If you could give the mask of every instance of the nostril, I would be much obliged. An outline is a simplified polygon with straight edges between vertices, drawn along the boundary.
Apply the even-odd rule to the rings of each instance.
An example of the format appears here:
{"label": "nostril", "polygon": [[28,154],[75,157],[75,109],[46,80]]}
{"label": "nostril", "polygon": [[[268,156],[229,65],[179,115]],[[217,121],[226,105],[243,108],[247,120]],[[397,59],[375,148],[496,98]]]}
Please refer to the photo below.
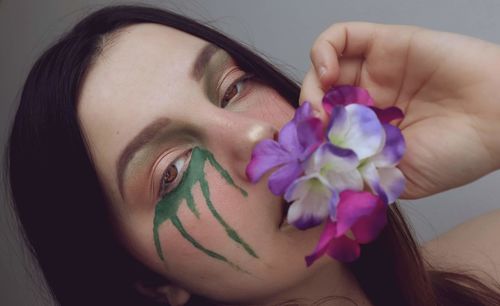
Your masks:
{"label": "nostril", "polygon": [[279,131],[275,131],[273,134],[273,140],[278,141],[279,133]]}

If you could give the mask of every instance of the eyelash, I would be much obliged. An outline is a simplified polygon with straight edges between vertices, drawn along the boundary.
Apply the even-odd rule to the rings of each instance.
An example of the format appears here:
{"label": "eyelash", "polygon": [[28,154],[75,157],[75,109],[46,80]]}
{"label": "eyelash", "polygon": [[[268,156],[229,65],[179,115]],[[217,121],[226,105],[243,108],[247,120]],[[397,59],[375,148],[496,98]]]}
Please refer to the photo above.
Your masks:
{"label": "eyelash", "polygon": [[[159,193],[158,195],[160,199],[164,197],[178,185],[182,178],[185,170],[189,164],[189,157],[191,150],[188,151],[188,152],[181,155],[172,162],[168,164],[162,174],[159,185]],[[225,104],[224,100],[228,95],[234,88],[239,89],[236,87],[240,84],[245,83],[254,79],[254,75],[246,72],[243,75],[237,78],[233,81],[230,84],[223,92],[223,94],[219,100],[219,104],[222,109],[233,103],[237,100],[241,98],[245,92],[244,91],[248,88],[242,88],[235,96],[230,99]],[[167,178],[168,173],[167,172],[171,166],[175,166],[178,161],[183,160],[181,159],[185,159],[184,163],[182,164],[181,169],[176,169],[177,173],[175,179],[171,182],[164,182]]]}
{"label": "eyelash", "polygon": [[[233,89],[237,88],[239,84],[243,84],[245,87],[245,83],[254,79],[255,77],[253,74],[245,72],[243,75],[237,78],[229,84],[229,85],[223,92],[219,100],[219,105],[221,108],[225,108],[236,101],[242,97],[247,89],[248,88],[244,87],[233,97],[226,102],[224,100]],[[231,74],[233,73],[228,73]]]}

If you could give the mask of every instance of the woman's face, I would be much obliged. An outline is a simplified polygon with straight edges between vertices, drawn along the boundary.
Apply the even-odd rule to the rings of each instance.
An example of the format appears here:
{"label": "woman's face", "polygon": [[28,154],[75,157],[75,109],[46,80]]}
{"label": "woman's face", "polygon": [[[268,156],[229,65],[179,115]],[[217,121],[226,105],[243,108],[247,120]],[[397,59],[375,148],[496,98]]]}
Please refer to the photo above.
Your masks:
{"label": "woman's face", "polygon": [[112,38],[94,63],[85,80],[79,102],[79,118],[101,181],[111,202],[111,210],[120,239],[135,257],[152,269],[188,291],[226,302],[250,301],[261,302],[285,296],[297,286],[327,272],[323,261],[308,269],[303,258],[312,251],[318,238],[320,227],[304,232],[282,224],[283,214],[282,198],[276,197],[268,190],[266,178],[253,185],[247,180],[245,169],[255,144],[264,138],[271,138],[293,116],[293,108],[272,89],[260,83],[240,69],[227,53],[202,40],[171,28],[150,24],[129,26]]}

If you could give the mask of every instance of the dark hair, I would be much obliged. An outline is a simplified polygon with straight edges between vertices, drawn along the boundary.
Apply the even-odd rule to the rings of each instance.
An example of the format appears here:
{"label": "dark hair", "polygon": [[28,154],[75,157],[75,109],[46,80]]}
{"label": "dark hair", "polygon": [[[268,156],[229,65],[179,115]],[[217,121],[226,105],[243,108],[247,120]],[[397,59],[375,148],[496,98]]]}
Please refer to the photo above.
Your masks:
{"label": "dark hair", "polygon": [[[174,13],[150,7],[134,6],[116,6],[102,9],[86,17],[41,56],[34,65],[26,80],[8,144],[7,165],[13,199],[26,241],[37,259],[54,298],[63,305],[158,305],[155,301],[144,297],[132,287],[136,280],[150,281],[151,287],[166,281],[131,257],[116,239],[110,221],[107,200],[85,145],[76,110],[81,84],[95,56],[99,54],[105,37],[129,25],[141,23],[154,23],[172,27],[201,38],[226,50],[244,70],[248,71],[273,88],[294,106],[298,106],[299,86],[249,49],[211,28]],[[376,305],[466,305],[500,305],[500,295],[474,278],[466,275],[435,271],[428,272],[418,248],[397,206],[393,204],[389,212],[389,224],[377,241],[363,248],[362,257],[350,267],[369,299]],[[210,305],[210,302],[200,297],[192,297],[190,305]]]}

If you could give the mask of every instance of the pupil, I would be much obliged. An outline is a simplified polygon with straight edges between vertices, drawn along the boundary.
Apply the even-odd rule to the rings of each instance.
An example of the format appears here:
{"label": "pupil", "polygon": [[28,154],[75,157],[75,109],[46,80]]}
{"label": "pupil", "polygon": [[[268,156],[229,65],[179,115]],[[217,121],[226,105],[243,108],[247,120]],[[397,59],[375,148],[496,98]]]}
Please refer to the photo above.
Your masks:
{"label": "pupil", "polygon": [[232,99],[237,93],[237,87],[235,86],[233,86],[229,92],[228,92],[224,98],[224,99],[226,102]]}
{"label": "pupil", "polygon": [[176,169],[175,165],[170,165],[167,170],[167,172],[165,176],[164,182],[167,183],[171,183],[176,177],[178,173],[177,168]]}

